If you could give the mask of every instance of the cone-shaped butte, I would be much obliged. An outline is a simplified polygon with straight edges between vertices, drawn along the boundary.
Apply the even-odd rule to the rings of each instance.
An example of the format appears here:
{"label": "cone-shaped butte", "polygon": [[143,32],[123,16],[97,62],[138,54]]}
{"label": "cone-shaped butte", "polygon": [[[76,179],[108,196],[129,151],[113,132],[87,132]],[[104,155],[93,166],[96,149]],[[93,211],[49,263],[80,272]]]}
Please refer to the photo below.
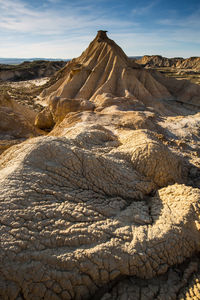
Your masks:
{"label": "cone-shaped butte", "polygon": [[[116,99],[120,97],[124,100],[139,101],[138,103],[147,107],[152,107],[157,112],[163,115],[171,115],[182,114],[184,109],[189,109],[195,110],[198,106],[200,102],[200,86],[191,83],[183,80],[179,81],[175,79],[166,78],[161,74],[155,71],[146,70],[138,64],[131,60],[115,42],[107,37],[106,31],[99,30],[95,38],[81,55],[80,57],[71,60],[59,74],[59,79],[47,89],[43,91],[42,96],[47,101],[48,109],[44,110],[36,119],[36,125],[40,128],[44,128],[48,125],[49,129],[55,124],[62,121],[65,115],[71,112],[89,110],[93,110],[94,106],[89,105],[93,102],[98,112],[100,106],[102,110],[101,99],[104,101],[105,95],[109,95],[109,99]],[[58,107],[62,107],[62,119],[58,115]],[[48,122],[43,118],[48,114]],[[49,119],[53,120],[49,125]],[[63,107],[67,107],[66,111]]]}
{"label": "cone-shaped butte", "polygon": [[96,96],[105,93],[113,94],[114,96],[123,97],[132,96],[137,99],[142,101],[148,105],[151,105],[154,99],[159,99],[170,98],[171,96],[170,92],[152,76],[150,72],[146,70],[136,63],[130,60],[120,47],[112,40],[107,37],[106,31],[99,30],[94,40],[90,44],[88,48],[83,52],[81,56],[69,62],[64,69],[62,78],[49,88],[43,92],[43,96],[50,100],[57,96],[64,98],[94,100]]}

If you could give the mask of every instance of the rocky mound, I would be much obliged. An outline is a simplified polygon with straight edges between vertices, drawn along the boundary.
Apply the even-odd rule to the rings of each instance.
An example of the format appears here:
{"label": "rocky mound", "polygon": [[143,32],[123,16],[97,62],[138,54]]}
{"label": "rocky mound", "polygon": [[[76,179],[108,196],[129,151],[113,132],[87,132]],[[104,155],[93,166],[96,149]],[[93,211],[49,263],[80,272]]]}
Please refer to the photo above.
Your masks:
{"label": "rocky mound", "polygon": [[158,55],[146,55],[141,58],[136,60],[137,63],[142,65],[146,67],[171,67],[183,69],[191,69],[194,71],[200,71],[200,57],[191,57],[186,59],[180,58],[168,58]]}
{"label": "rocky mound", "polygon": [[39,135],[38,129],[34,125],[34,121],[37,114],[31,110],[27,107],[19,104],[12,100],[8,94],[1,94],[0,97],[0,154],[6,149],[15,144],[23,141],[28,138]]}
{"label": "rocky mound", "polygon": [[[172,79],[173,78],[180,80],[184,80],[184,79],[188,80],[192,83],[200,85],[200,58],[198,57],[191,57],[186,59],[180,58],[168,58],[157,55],[152,55],[154,56],[144,56],[140,59],[134,61],[140,64],[147,69],[151,69],[156,70],[160,72],[166,76]],[[180,100],[180,95],[179,98]]]}
{"label": "rocky mound", "polygon": [[200,57],[191,57],[186,59],[180,64],[181,65],[177,64],[177,67],[181,68],[192,69],[192,70],[200,72]]}
{"label": "rocky mound", "polygon": [[146,55],[141,58],[135,61],[139,64],[143,65],[147,67],[176,67],[177,65],[181,65],[181,63],[185,60],[182,58],[167,58],[160,55]]}
{"label": "rocky mound", "polygon": [[65,66],[66,62],[62,61],[52,61],[36,60],[38,61],[29,62],[27,61],[18,65],[7,65],[1,64],[0,67],[0,80],[3,81],[14,81],[27,80],[44,77],[48,77],[53,75],[59,70],[63,67]]}
{"label": "rocky mound", "polygon": [[63,77],[51,87],[43,92],[43,96],[47,97],[51,99],[56,96],[61,98],[94,100],[96,96],[105,93],[109,93],[115,96],[121,97],[132,96],[147,103],[148,104],[158,98],[168,98],[172,95],[168,93],[167,89],[154,79],[149,72],[143,69],[137,64],[133,62],[129,59],[118,45],[113,41],[108,38],[105,32],[100,31],[92,42],[79,58],[75,59],[68,63],[63,71]]}
{"label": "rocky mound", "polygon": [[65,117],[68,113],[72,112],[81,111],[90,111],[94,110],[94,105],[90,102],[88,100],[74,99],[60,98],[55,97],[51,100],[50,101],[49,106],[44,109],[44,110],[37,114],[35,121],[35,125],[39,128],[44,129],[52,129],[52,128],[56,123],[60,123]]}

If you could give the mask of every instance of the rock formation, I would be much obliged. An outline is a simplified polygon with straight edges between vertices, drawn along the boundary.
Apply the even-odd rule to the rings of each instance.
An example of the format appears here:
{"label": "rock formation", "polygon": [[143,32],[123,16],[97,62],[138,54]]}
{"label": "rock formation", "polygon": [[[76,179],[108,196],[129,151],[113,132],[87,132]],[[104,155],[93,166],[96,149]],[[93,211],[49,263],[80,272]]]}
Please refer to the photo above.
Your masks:
{"label": "rock formation", "polygon": [[48,61],[36,60],[38,61],[28,62],[24,62],[18,65],[8,65],[0,64],[0,81],[12,81],[27,80],[44,77],[48,77],[53,75],[60,69],[65,66],[66,62],[62,61]]}
{"label": "rock formation", "polygon": [[19,104],[12,100],[8,94],[4,93],[4,94],[0,95],[0,154],[6,149],[15,144],[23,141],[28,138],[39,135],[38,129],[34,125],[34,121],[37,114],[31,110],[27,107]]}
{"label": "rock formation", "polygon": [[200,72],[200,57],[191,57],[186,59],[179,65],[176,66],[180,68],[192,69],[192,70]]}
{"label": "rock formation", "polygon": [[[170,78],[166,78],[157,72],[152,72],[143,68],[138,64],[129,59],[119,46],[113,41],[108,38],[105,31],[99,31],[96,37],[82,54],[81,56],[67,63],[66,67],[62,71],[62,76],[50,87],[43,91],[42,95],[49,106],[49,110],[51,111],[52,102],[56,101],[58,103],[64,99],[81,99],[88,100],[97,104],[98,98],[102,95],[108,94],[110,98],[122,97],[124,102],[126,98],[130,101],[138,101],[142,105],[153,107],[155,111],[165,115],[169,115],[178,112],[178,103],[195,104],[200,102],[200,87],[189,82],[180,82]],[[41,128],[39,122],[35,123]],[[169,104],[169,100],[172,105]]]}
{"label": "rock formation", "polygon": [[147,67],[176,67],[178,63],[179,66],[184,60],[183,58],[167,58],[160,55],[145,55],[141,58],[136,60],[137,63],[143,65]]}
{"label": "rock formation", "polygon": [[[45,109],[36,116],[35,123],[39,128],[52,129],[47,136],[33,137],[4,151],[0,156],[0,255],[0,299],[24,300],[35,299],[55,300],[82,299],[120,300],[125,299],[199,299],[200,264],[198,254],[200,250],[200,168],[199,147],[200,143],[198,86],[188,83],[169,80],[157,72],[149,71],[130,61],[121,49],[113,41],[108,38],[105,31],[99,31],[95,39],[80,57],[69,62],[59,75],[60,79],[43,92]],[[186,130],[181,130],[184,125]]]}
{"label": "rock formation", "polygon": [[[200,57],[191,57],[186,59],[180,58],[169,58],[163,57],[159,55],[154,55],[150,56],[146,55],[141,58],[136,60],[135,58],[134,61],[135,62],[141,65],[147,69],[151,69],[156,70],[160,72],[170,78],[173,79],[183,80],[184,79],[188,80],[192,83],[194,83],[200,85]],[[180,94],[179,97],[180,99]]]}
{"label": "rock formation", "polygon": [[147,67],[173,67],[183,69],[191,69],[194,71],[200,71],[200,57],[191,57],[186,59],[179,57],[172,58],[168,58],[158,55],[146,55],[141,58],[136,60],[137,64],[141,64]]}
{"label": "rock formation", "polygon": [[90,102],[88,100],[74,99],[60,98],[54,97],[50,102],[48,107],[47,107],[37,115],[35,121],[35,125],[39,128],[44,129],[48,129],[53,127],[56,123],[60,123],[65,117],[68,113],[72,112],[81,111],[90,111],[94,110],[94,105]]}

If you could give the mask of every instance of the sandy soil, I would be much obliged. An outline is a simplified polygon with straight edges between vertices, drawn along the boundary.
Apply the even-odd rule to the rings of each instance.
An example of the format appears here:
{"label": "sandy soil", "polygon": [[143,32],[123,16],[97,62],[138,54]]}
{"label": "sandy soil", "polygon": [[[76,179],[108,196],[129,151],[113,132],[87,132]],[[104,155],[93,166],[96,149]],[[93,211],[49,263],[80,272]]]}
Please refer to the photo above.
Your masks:
{"label": "sandy soil", "polygon": [[41,86],[47,83],[50,79],[50,77],[43,77],[45,78],[34,79],[25,81],[11,82],[8,84],[12,87],[17,87],[15,88],[24,87],[32,87],[33,85],[37,86]]}

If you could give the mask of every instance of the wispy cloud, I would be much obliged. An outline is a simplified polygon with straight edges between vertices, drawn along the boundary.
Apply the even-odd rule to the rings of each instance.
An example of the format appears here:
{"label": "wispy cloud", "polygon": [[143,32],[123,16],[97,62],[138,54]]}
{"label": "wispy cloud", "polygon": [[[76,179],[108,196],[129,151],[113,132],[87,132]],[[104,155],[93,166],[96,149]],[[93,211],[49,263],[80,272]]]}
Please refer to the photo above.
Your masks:
{"label": "wispy cloud", "polygon": [[[43,11],[30,8],[24,2],[20,1],[12,1],[8,0],[6,1],[0,0],[1,10],[0,29],[16,32],[23,33],[52,35],[50,34],[62,34],[66,28],[71,29],[71,28],[76,29],[80,28],[82,26],[79,24],[83,24],[88,27],[91,21],[79,15],[71,13],[66,16],[62,16],[58,11],[54,11],[50,9],[47,9]],[[80,22],[77,22],[77,16],[78,18]]]}
{"label": "wispy cloud", "polygon": [[168,18],[160,19],[157,20],[157,23],[161,25],[174,26],[182,27],[186,28],[190,27],[199,29],[200,27],[200,5],[198,9],[194,12],[186,16],[179,16],[178,11],[173,11],[173,16]]}
{"label": "wispy cloud", "polygon": [[[104,29],[109,31],[109,36],[122,46],[125,51],[128,55],[137,55],[157,53],[168,56],[179,55],[185,56],[194,55],[198,55],[200,50],[198,46],[200,42],[198,38],[200,23],[200,8],[189,15],[189,11],[184,18],[178,13],[174,6],[170,14],[170,7],[168,16],[166,10],[163,12],[161,4],[166,0],[141,0],[139,3],[138,0],[126,1],[130,4],[127,6],[125,1],[115,0],[105,1],[107,0],[47,0],[30,2],[32,0],[0,0],[0,38],[1,42],[0,51],[0,57],[51,57],[70,58],[78,56],[87,46],[96,33],[96,30]],[[184,50],[183,45],[186,45]]]}
{"label": "wispy cloud", "polygon": [[12,41],[7,41],[6,44],[1,47],[0,52],[0,57],[21,57],[26,58],[35,57],[58,58],[71,58],[79,56],[82,52],[88,45],[91,40],[91,36],[83,35],[81,39],[80,37],[74,38],[69,37],[67,38],[58,38],[52,41],[51,40],[42,42],[28,42],[24,41],[23,43],[19,43]]}
{"label": "wispy cloud", "polygon": [[[94,36],[97,30],[104,28],[113,32],[117,31],[120,32],[138,24],[130,20],[120,20],[114,17],[109,16],[104,9],[97,10],[93,1],[87,0],[77,1],[73,2],[57,0],[49,0],[43,3],[42,7],[33,7],[23,0],[18,0],[14,1],[10,0],[0,0],[0,9],[1,13],[0,22],[0,39],[4,40],[3,44],[0,48],[0,57],[17,57],[15,56],[25,57],[37,56],[44,57],[64,57],[71,58],[80,54]],[[59,1],[61,5],[56,5]],[[51,2],[50,6],[47,2]]]}
{"label": "wispy cloud", "polygon": [[172,40],[179,42],[191,43],[200,44],[200,40],[198,37],[200,33],[200,8],[196,10],[196,12],[184,17],[178,16],[179,15],[174,13],[174,16],[170,18],[157,20],[157,24],[161,25],[164,29],[166,26],[166,30],[171,36]]}
{"label": "wispy cloud", "polygon": [[[191,48],[186,46],[184,48],[181,42],[181,44],[178,38],[179,33],[174,31],[173,36],[171,33],[161,29],[160,29],[155,32],[147,32],[129,33],[122,35],[117,34],[113,34],[112,37],[118,44],[122,46],[126,54],[131,56],[134,55],[160,55],[168,57],[174,57],[179,56],[186,57],[195,56],[199,56],[199,51],[200,47],[193,48],[193,52],[191,54]],[[185,33],[185,39],[191,43],[195,41],[195,35],[188,34],[190,33]],[[182,32],[182,36],[184,35]],[[200,41],[199,44],[200,46]]]}
{"label": "wispy cloud", "polygon": [[132,14],[135,15],[141,16],[142,15],[148,14],[160,1],[161,0],[156,0],[152,1],[148,4],[146,5],[142,5],[137,7],[132,10]]}
{"label": "wispy cloud", "polygon": [[[63,34],[72,30],[79,30],[85,28],[91,28],[100,26],[105,25],[103,26],[121,28],[133,25],[136,25],[136,23],[129,21],[121,21],[117,19],[111,18],[105,18],[105,12],[95,11],[95,7],[93,5],[83,6],[76,5],[76,7],[68,3],[63,6],[65,7],[57,8],[56,10],[48,7],[42,11],[40,9],[36,9],[29,7],[26,3],[22,1],[0,0],[1,17],[0,20],[0,30],[6,30],[15,32],[24,33],[44,35]],[[60,1],[58,0],[47,0],[53,3]]]}

